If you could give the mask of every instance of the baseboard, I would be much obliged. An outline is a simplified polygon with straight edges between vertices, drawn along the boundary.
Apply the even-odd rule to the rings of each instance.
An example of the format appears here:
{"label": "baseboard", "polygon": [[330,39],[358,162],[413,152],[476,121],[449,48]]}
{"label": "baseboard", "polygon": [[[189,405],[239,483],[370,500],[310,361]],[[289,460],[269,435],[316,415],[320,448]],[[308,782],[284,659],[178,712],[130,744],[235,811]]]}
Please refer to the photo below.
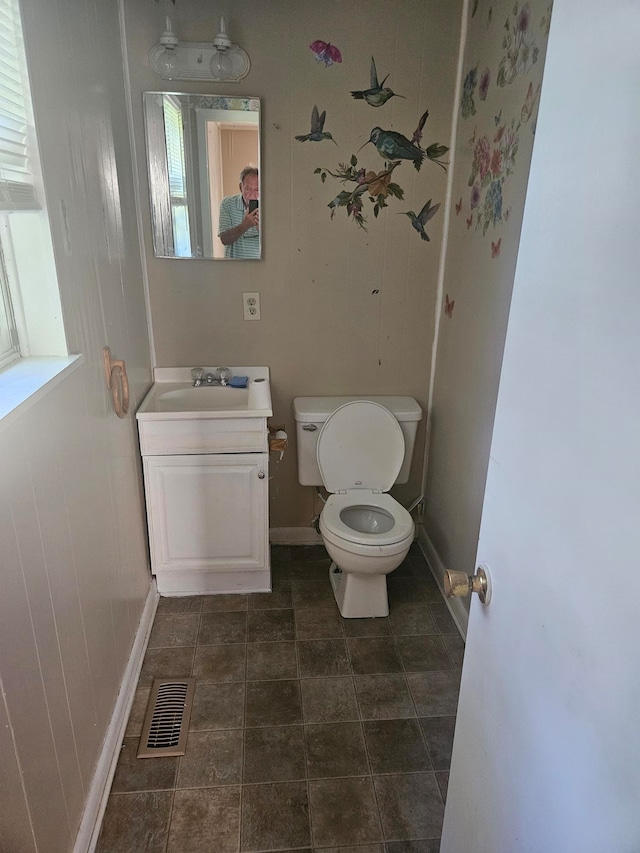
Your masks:
{"label": "baseboard", "polygon": [[468,613],[461,600],[454,598],[447,598],[444,594],[443,580],[446,567],[440,558],[436,549],[422,525],[418,525],[417,530],[417,540],[420,547],[441,592],[444,600],[461,635],[466,642],[466,637],[468,621]]}
{"label": "baseboard", "polygon": [[322,536],[312,527],[286,527],[281,528],[270,528],[269,533],[269,539],[271,543],[283,545],[305,545],[322,544]]}
{"label": "baseboard", "polygon": [[121,685],[120,690],[88,794],[82,819],[72,853],[93,853],[96,846],[119,754],[141,669],[159,598],[156,588],[155,580],[153,580],[147,598]]}

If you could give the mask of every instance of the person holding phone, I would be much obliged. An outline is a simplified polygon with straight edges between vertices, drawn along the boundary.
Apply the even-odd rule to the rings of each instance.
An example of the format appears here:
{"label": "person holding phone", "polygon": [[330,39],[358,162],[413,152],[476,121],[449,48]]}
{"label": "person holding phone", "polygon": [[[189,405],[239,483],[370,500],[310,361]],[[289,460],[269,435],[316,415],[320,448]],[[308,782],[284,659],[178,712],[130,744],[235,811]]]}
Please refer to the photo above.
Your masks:
{"label": "person holding phone", "polygon": [[241,172],[239,186],[240,194],[223,198],[220,209],[218,235],[225,248],[225,258],[250,259],[260,258],[259,176],[257,167],[246,166]]}

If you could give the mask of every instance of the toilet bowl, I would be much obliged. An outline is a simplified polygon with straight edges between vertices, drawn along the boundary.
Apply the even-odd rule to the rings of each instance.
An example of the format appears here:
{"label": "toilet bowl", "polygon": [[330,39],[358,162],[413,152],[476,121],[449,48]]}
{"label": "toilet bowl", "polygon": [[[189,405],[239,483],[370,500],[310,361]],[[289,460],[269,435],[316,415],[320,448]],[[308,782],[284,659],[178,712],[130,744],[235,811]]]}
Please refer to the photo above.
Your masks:
{"label": "toilet bowl", "polygon": [[335,410],[325,421],[317,441],[317,461],[325,488],[331,493],[320,515],[319,527],[327,551],[332,560],[330,578],[340,612],[344,618],[382,617],[389,614],[386,578],[406,557],[414,537],[415,527],[409,512],[387,493],[396,480],[405,456],[405,444],[402,430],[396,418],[383,406],[375,402],[358,400],[347,403]]}

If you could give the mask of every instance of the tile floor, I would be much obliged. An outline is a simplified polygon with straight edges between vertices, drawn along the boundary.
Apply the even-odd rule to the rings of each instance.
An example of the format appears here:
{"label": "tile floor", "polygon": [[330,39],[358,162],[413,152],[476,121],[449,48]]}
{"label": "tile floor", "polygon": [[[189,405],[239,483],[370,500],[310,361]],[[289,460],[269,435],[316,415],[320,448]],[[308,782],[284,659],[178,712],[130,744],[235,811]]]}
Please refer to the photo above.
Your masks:
{"label": "tile floor", "polygon": [[[98,853],[224,853],[282,851],[301,853],[438,853],[463,651],[463,644],[416,543],[405,561],[388,579],[390,614],[386,619],[343,620],[338,613],[328,578],[329,560],[322,546],[272,547],[273,593],[164,599],[160,601],[97,846]],[[192,676],[197,679],[186,754],[178,758],[135,759],[152,678]]]}

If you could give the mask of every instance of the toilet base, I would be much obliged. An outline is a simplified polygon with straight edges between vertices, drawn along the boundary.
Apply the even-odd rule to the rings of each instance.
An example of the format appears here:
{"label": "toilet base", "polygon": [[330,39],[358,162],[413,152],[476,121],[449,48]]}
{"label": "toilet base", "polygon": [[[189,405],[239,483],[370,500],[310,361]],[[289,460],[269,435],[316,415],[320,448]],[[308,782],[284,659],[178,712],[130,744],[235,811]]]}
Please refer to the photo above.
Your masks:
{"label": "toilet base", "polygon": [[329,576],[337,605],[341,614],[345,618],[361,618],[384,617],[389,615],[386,574],[364,574],[342,571],[333,560],[329,570]]}

